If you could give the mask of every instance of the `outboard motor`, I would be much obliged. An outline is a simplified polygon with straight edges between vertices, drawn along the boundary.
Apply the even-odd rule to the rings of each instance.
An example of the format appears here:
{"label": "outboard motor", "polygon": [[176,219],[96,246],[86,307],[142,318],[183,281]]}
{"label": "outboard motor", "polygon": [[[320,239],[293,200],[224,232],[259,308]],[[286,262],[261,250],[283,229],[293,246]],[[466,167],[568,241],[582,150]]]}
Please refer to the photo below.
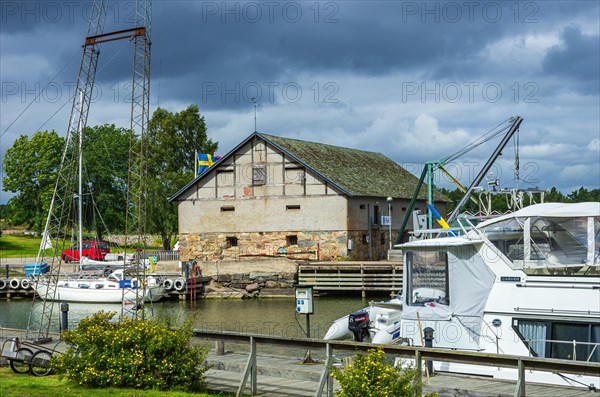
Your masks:
{"label": "outboard motor", "polygon": [[349,314],[348,321],[348,329],[352,332],[354,336],[354,340],[358,342],[362,342],[366,336],[368,336],[368,332],[370,322],[369,318],[369,314],[366,310],[362,310]]}

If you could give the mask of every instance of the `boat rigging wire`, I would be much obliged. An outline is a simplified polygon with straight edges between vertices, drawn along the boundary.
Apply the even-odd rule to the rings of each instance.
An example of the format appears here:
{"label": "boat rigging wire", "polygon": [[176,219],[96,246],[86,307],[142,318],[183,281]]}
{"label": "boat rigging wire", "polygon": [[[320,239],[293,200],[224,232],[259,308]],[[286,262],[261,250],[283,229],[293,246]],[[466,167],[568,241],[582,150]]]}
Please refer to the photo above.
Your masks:
{"label": "boat rigging wire", "polygon": [[33,99],[19,114],[8,126],[0,135],[0,138],[10,129],[29,108],[40,96],[46,89],[64,70],[72,61],[76,56],[80,54],[80,50],[78,48],[68,61],[64,65],[54,77],[45,85]]}
{"label": "boat rigging wire", "polygon": [[[15,119],[5,130],[0,136],[0,139],[8,130],[28,109],[39,97],[45,90],[63,71],[73,59],[79,53],[79,49],[67,62],[61,69],[44,87],[36,96],[21,112]],[[67,104],[71,103],[74,97],[75,93],[70,96],[64,104],[57,110],[39,127],[34,131],[41,131],[44,126],[56,116]],[[108,62],[102,66],[99,70],[99,72],[105,69],[109,64],[113,62],[115,58],[119,55],[128,43],[123,43],[118,51],[111,57]]]}
{"label": "boat rigging wire", "polygon": [[507,119],[497,125],[484,134],[453,154],[450,155],[440,161],[440,163],[445,164],[455,160],[471,151],[485,143],[495,138],[505,132],[510,126],[506,126],[497,131],[497,129],[504,124],[510,121],[512,119]]}

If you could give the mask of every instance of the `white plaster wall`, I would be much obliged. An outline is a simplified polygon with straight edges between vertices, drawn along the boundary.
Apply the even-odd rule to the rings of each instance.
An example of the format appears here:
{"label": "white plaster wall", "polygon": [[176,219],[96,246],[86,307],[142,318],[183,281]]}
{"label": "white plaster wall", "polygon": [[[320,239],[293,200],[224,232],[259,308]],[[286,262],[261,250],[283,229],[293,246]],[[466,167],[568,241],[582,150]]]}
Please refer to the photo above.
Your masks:
{"label": "white plaster wall", "polygon": [[[284,231],[327,231],[346,230],[347,220],[347,199],[343,196],[331,196],[326,196],[283,198],[240,199],[224,200],[206,200],[184,201],[179,204],[179,232],[183,234],[196,233],[208,233],[213,232],[230,233]],[[222,207],[234,207],[235,211],[222,211]],[[286,209],[287,205],[300,206],[300,209]]]}

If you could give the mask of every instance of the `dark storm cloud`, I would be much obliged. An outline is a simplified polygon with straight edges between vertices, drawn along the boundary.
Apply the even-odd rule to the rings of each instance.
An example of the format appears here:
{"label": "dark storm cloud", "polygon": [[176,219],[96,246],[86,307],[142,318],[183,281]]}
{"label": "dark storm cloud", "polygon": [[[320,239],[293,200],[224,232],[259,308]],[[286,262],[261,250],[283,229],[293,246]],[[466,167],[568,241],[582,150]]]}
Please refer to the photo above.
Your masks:
{"label": "dark storm cloud", "polygon": [[[415,76],[442,78],[447,70],[460,71],[464,76],[472,68],[479,68],[477,64],[464,61],[470,59],[489,43],[510,32],[510,27],[520,28],[507,13],[508,9],[502,3],[493,3],[500,13],[471,10],[472,15],[459,3],[452,3],[460,8],[460,17],[444,8],[447,3],[439,2],[430,3],[392,2],[322,2],[317,16],[313,3],[295,3],[299,11],[284,11],[282,3],[238,3],[205,2],[196,7],[179,3],[158,4],[159,11],[155,13],[153,35],[153,78],[169,82],[161,86],[161,95],[178,94],[181,101],[194,101],[201,97],[206,98],[206,89],[217,85],[220,91],[256,84],[288,83],[284,76],[293,76],[307,69],[314,73],[330,71],[369,75],[385,75],[400,70],[414,71]],[[209,107],[237,107],[241,101],[206,101]],[[248,4],[262,9],[262,18],[257,18],[243,7]],[[272,17],[266,14],[266,4],[276,4]]]}
{"label": "dark storm cloud", "polygon": [[543,65],[545,71],[551,74],[556,75],[573,82],[577,90],[586,95],[597,95],[600,91],[600,36],[584,35],[578,28],[572,27],[567,27],[561,34],[564,43],[549,50],[544,60]]}
{"label": "dark storm cloud", "polygon": [[[407,148],[397,148],[397,162],[429,160],[457,149],[453,146],[488,130],[491,124],[517,113],[525,117],[527,130],[521,142],[534,148],[533,153],[544,153],[544,147],[536,145],[540,140],[551,146],[577,136],[578,153],[597,147],[598,103],[598,29],[600,5],[595,1],[261,1],[153,1],[152,26],[151,104],[177,111],[192,103],[199,104],[216,141],[233,148],[253,125],[251,98],[260,89],[259,127],[268,132],[321,141],[325,135],[329,143],[368,148],[392,156],[396,153],[385,142],[403,132],[402,141],[433,135],[446,146],[436,152],[418,139]],[[81,45],[87,31],[89,0],[2,1],[0,13],[1,82],[17,90],[9,95],[3,90],[1,133],[33,98],[32,87],[44,85],[75,54],[57,82],[74,83],[81,58]],[[115,122],[127,125],[127,110],[121,116],[118,102],[125,103],[129,99],[133,50],[130,41],[102,43],[95,88],[103,96],[90,113],[94,123]],[[19,132],[30,134],[56,111],[65,98],[53,102],[46,94],[2,138],[1,151],[10,145]],[[110,1],[105,32],[133,27],[133,1]],[[281,101],[283,85],[300,84],[305,94],[302,102]],[[324,92],[324,84],[334,83],[336,103],[312,100],[314,83]],[[45,127],[65,131],[69,110],[69,105]],[[551,157],[556,164],[571,164],[574,159]],[[418,90],[408,96],[404,84]],[[494,87],[501,89],[502,95],[494,96]],[[463,95],[454,95],[456,87]]]}

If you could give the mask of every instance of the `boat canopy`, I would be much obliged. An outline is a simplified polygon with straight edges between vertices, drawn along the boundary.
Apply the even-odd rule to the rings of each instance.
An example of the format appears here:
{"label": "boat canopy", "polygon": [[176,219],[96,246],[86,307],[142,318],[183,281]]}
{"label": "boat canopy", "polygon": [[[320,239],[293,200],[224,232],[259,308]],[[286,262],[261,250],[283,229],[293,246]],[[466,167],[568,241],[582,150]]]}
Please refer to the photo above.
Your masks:
{"label": "boat canopy", "polygon": [[521,269],[531,274],[597,275],[600,262],[600,203],[551,203],[534,205],[515,212],[483,223],[468,233],[472,237],[485,237],[508,259],[513,269]]}
{"label": "boat canopy", "polygon": [[478,226],[480,228],[485,227],[491,224],[503,221],[507,219],[514,218],[539,217],[551,217],[555,218],[572,217],[600,217],[600,202],[585,202],[581,203],[549,203],[537,204],[529,206],[510,214],[505,215],[485,221]]}

